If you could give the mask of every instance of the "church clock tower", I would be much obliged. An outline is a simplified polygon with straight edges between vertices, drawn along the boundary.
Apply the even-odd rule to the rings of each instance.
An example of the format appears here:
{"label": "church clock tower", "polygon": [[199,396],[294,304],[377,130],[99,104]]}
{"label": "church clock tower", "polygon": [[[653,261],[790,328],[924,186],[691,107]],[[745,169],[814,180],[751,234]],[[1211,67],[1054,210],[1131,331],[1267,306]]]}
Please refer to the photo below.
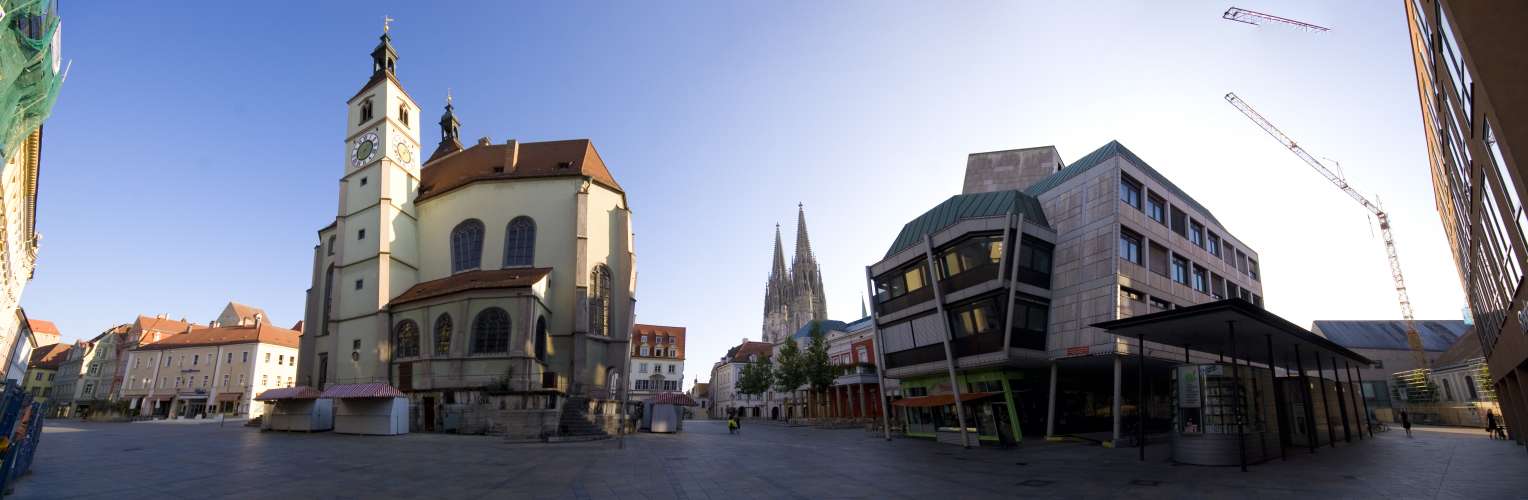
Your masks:
{"label": "church clock tower", "polygon": [[334,278],[326,281],[327,315],[309,334],[324,336],[315,341],[316,350],[327,355],[325,371],[327,383],[389,382],[390,336],[386,310],[389,300],[418,282],[417,216],[414,205],[420,177],[419,106],[407,95],[395,74],[398,58],[385,25],[384,32],[372,54],[372,75],[365,85],[349,100],[338,211],[332,234]]}

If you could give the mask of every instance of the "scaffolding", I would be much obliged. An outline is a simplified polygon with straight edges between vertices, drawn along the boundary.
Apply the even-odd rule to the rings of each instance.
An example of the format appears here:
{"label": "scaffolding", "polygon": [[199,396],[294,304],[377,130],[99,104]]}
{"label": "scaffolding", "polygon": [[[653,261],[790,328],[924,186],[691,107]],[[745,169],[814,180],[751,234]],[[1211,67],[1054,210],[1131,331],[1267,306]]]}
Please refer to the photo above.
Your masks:
{"label": "scaffolding", "polygon": [[68,69],[61,67],[61,24],[55,0],[0,0],[0,141],[4,141],[0,153],[0,158],[6,158],[49,117]]}

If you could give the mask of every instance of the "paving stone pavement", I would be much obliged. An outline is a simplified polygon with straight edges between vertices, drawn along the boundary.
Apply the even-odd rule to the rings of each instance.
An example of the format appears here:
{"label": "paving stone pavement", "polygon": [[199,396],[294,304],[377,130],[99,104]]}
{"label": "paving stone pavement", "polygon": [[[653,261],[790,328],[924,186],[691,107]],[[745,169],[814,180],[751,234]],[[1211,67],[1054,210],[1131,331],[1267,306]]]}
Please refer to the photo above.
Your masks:
{"label": "paving stone pavement", "polygon": [[1177,466],[1169,462],[1166,445],[1152,445],[1146,462],[1138,462],[1136,449],[1107,449],[1088,444],[1029,442],[1017,449],[964,449],[920,440],[898,439],[888,442],[859,430],[829,430],[748,422],[740,435],[729,435],[720,421],[689,421],[683,433],[671,435],[640,434],[628,437],[622,450],[616,441],[551,444],[510,444],[493,437],[422,434],[386,437],[261,432],[245,427],[183,426],[59,421],[47,423],[32,472],[14,484],[16,498],[387,498],[755,499],[890,498],[1260,498],[1528,498],[1528,452],[1512,443],[1487,439],[1482,431],[1421,429],[1409,439],[1398,429],[1372,439],[1310,453],[1291,449],[1289,459],[1253,466],[1245,474],[1232,467]]}

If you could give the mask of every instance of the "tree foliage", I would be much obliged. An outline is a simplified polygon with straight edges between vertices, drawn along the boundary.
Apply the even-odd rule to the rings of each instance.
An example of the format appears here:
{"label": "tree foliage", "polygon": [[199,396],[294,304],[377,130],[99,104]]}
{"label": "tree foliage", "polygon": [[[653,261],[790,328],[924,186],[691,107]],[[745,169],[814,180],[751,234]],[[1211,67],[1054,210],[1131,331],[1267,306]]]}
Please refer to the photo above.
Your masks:
{"label": "tree foliage", "polygon": [[828,352],[826,336],[821,330],[819,324],[814,324],[811,333],[811,340],[807,349],[802,357],[802,367],[806,380],[812,390],[820,392],[825,391],[831,387],[835,378],[834,370]]}
{"label": "tree foliage", "polygon": [[788,339],[774,356],[775,366],[774,380],[776,391],[787,394],[797,390],[808,382],[806,372],[804,368],[804,360],[805,356],[794,339]]}
{"label": "tree foliage", "polygon": [[769,362],[760,362],[750,363],[741,370],[736,386],[738,392],[747,395],[760,396],[770,389],[774,382],[774,375],[773,370]]}

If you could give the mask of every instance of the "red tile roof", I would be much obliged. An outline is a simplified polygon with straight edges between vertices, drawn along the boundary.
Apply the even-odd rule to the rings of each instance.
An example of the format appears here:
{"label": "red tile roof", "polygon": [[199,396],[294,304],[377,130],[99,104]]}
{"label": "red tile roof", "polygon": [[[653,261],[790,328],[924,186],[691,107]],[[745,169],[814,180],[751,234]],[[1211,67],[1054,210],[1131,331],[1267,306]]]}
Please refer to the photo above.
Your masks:
{"label": "red tile roof", "polygon": [[182,333],[187,331],[188,326],[192,329],[201,329],[206,327],[202,325],[181,320],[175,320],[143,315],[139,315],[135,323],[142,331],[156,331],[170,333]]}
{"label": "red tile roof", "polygon": [[258,326],[238,326],[207,328],[169,337],[154,343],[141,346],[135,350],[160,350],[184,347],[249,343],[265,343],[294,348],[299,347],[299,333],[265,323]]}
{"label": "red tile roof", "polygon": [[324,390],[320,398],[336,398],[340,399],[351,398],[383,398],[404,397],[403,393],[385,383],[369,383],[365,384],[345,384],[332,386]]}
{"label": "red tile roof", "polygon": [[299,320],[289,329],[301,333],[303,330],[304,322],[303,320]]}
{"label": "red tile roof", "polygon": [[753,342],[749,341],[739,346],[733,356],[732,361],[741,362],[747,362],[750,355],[757,354],[762,359],[770,357],[773,349],[773,344],[766,342]]}
{"label": "red tile roof", "polygon": [[[632,355],[638,357],[644,357],[640,355],[641,336],[645,335],[649,337],[648,345],[653,348],[661,347],[675,350],[674,356],[663,356],[664,359],[670,359],[683,360],[686,352],[686,327],[640,324],[634,324],[632,336]],[[667,339],[665,343],[659,343],[657,339]]]}
{"label": "red tile roof", "polygon": [[30,327],[33,332],[60,335],[60,332],[57,327],[53,322],[47,320],[33,319],[28,318],[28,322]]}
{"label": "red tile roof", "polygon": [[560,177],[589,177],[595,182],[616,191],[625,192],[615,180],[590,141],[586,139],[518,143],[518,154],[512,154],[510,144],[477,144],[460,151],[445,155],[423,166],[416,203],[429,198],[478,181],[510,179]]}
{"label": "red tile roof", "polygon": [[414,301],[472,290],[506,288],[528,287],[543,279],[551,272],[553,268],[513,268],[509,269],[469,271],[455,274],[448,277],[416,284],[390,301],[391,306]]}
{"label": "red tile roof", "polygon": [[680,406],[698,406],[698,403],[688,396],[681,393],[662,393],[650,399],[650,402],[654,404],[668,404]]}
{"label": "red tile roof", "polygon": [[316,389],[306,386],[295,386],[297,387],[277,388],[269,389],[257,395],[253,400],[262,401],[286,400],[299,399],[316,399],[321,397],[322,393]]}
{"label": "red tile roof", "polygon": [[28,366],[30,368],[57,369],[68,357],[68,353],[72,346],[68,344],[58,343],[40,347],[32,351]]}
{"label": "red tile roof", "polygon": [[269,316],[263,309],[234,302],[230,302],[229,305],[233,310],[235,315],[242,319],[248,318],[252,319],[257,314],[261,316],[266,321],[270,320]]}

